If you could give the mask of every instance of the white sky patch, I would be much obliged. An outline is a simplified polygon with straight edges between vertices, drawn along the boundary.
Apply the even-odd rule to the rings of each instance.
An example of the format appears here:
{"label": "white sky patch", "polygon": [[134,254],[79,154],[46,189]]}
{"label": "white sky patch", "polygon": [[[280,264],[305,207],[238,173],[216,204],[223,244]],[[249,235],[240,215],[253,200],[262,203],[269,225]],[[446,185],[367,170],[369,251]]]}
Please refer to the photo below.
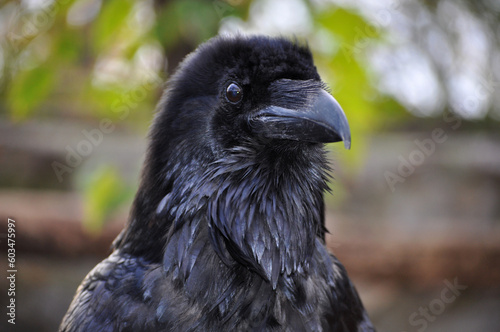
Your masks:
{"label": "white sky patch", "polygon": [[427,33],[423,40],[430,55],[434,61],[447,70],[450,75],[454,66],[454,54],[453,49],[448,40],[443,30],[436,26],[432,29],[427,31]]}
{"label": "white sky patch", "polygon": [[340,47],[340,43],[337,37],[331,33],[328,29],[323,28],[319,28],[315,34],[309,42],[312,49],[325,55],[333,56],[338,52]]}
{"label": "white sky patch", "polygon": [[155,11],[153,5],[153,1],[147,0],[143,0],[145,1],[140,1],[135,4],[132,12],[133,14],[129,21],[129,23],[133,29],[136,29],[142,33],[149,31],[152,27],[156,19]]}
{"label": "white sky patch", "polygon": [[100,57],[96,62],[93,73],[92,84],[97,87],[104,88],[108,85],[113,84],[124,84],[131,79],[132,67],[129,62],[124,59],[119,58],[105,57]]}
{"label": "white sky patch", "polygon": [[160,44],[155,43],[149,43],[141,46],[134,55],[131,61],[118,56],[104,56],[98,59],[94,68],[93,75],[92,84],[97,87],[105,89],[108,85],[120,85],[127,88],[134,88],[139,82],[143,82],[157,76],[163,69],[166,60],[163,55],[163,51]]}
{"label": "white sky patch", "polygon": [[392,94],[406,107],[413,113],[420,116],[429,116],[435,114],[440,107],[443,101],[443,94],[436,76],[432,70],[427,57],[421,54],[420,49],[408,46],[404,48],[389,49],[374,51],[371,61],[376,71],[381,73],[379,89],[385,92]]}
{"label": "white sky patch", "polygon": [[53,0],[24,0],[21,2],[23,7],[28,10],[38,10],[49,6],[50,5],[56,1]]}
{"label": "white sky patch", "polygon": [[290,34],[295,33],[299,34],[311,32],[312,28],[312,21],[307,8],[303,2],[298,0],[262,0],[254,2],[251,8],[251,15],[254,26],[258,26],[263,31],[270,31],[276,33],[281,33]]}
{"label": "white sky patch", "polygon": [[270,35],[302,35],[310,33],[313,28],[312,17],[311,19],[309,11],[304,2],[298,0],[258,0],[251,3],[249,23],[246,23],[237,18],[228,18],[224,19],[219,32],[223,34],[250,33],[250,34],[263,33]]}
{"label": "white sky patch", "polygon": [[[479,21],[469,13],[464,10],[457,11],[457,16],[453,22],[459,38],[458,48],[459,60],[463,66],[476,70],[480,67],[485,67],[487,62],[490,50],[490,43],[483,23]],[[475,67],[477,68],[470,68],[471,67]]]}
{"label": "white sky patch", "polygon": [[219,34],[223,35],[227,35],[244,34],[248,33],[248,29],[246,23],[242,20],[240,18],[232,16],[228,16],[221,20],[220,24],[219,33]]}
{"label": "white sky patch", "polygon": [[102,4],[102,0],[78,0],[69,8],[67,15],[67,21],[69,25],[76,26],[82,26],[86,24],[91,22],[96,16],[99,12]]}
{"label": "white sky patch", "polygon": [[156,75],[163,69],[165,61],[163,54],[163,50],[160,44],[156,43],[150,43],[141,46],[137,51],[134,56],[133,61],[133,66],[137,76],[144,76],[142,77],[137,77],[140,79],[144,79],[151,76],[152,74]]}
{"label": "white sky patch", "polygon": [[477,75],[472,74],[463,73],[455,76],[454,80],[450,82],[450,93],[452,108],[457,114],[465,118],[476,118],[480,116],[484,116],[488,112],[490,98],[493,86],[486,81],[482,82],[477,79]]}

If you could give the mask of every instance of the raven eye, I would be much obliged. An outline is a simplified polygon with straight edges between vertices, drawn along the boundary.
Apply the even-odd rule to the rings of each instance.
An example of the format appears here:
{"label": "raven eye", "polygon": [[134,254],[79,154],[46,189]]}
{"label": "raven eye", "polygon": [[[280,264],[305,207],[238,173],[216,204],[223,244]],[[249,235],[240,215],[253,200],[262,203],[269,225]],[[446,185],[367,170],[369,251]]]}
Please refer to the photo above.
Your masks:
{"label": "raven eye", "polygon": [[241,87],[238,84],[234,83],[230,83],[226,90],[226,97],[229,102],[234,103],[241,101],[242,97],[242,91]]}

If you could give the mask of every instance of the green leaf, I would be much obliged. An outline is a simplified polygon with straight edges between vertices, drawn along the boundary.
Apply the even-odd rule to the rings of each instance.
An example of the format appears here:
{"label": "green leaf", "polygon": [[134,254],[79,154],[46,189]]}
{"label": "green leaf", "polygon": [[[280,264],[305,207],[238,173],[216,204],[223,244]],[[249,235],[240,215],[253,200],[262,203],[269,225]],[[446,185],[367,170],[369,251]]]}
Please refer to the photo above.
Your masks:
{"label": "green leaf", "polygon": [[107,48],[107,46],[112,45],[115,38],[126,25],[126,21],[133,7],[133,1],[129,0],[108,0],[103,2],[103,6],[97,18],[92,30],[94,48],[98,53]]}
{"label": "green leaf", "polygon": [[380,36],[379,28],[371,24],[360,15],[351,11],[345,10],[345,9],[333,7],[329,10],[320,11],[316,17],[316,23],[326,28],[341,38],[344,43],[348,43],[352,45],[358,44],[370,39],[378,39]]}
{"label": "green leaf", "polygon": [[53,57],[58,61],[62,61],[74,65],[76,61],[78,61],[84,52],[84,41],[80,34],[78,30],[74,29],[62,29],[61,31],[54,35],[55,46],[54,48]]}
{"label": "green leaf", "polygon": [[7,94],[7,104],[10,108],[11,114],[14,120],[24,120],[33,113],[37,106],[46,98],[53,88],[55,79],[55,74],[52,68],[48,67],[42,65],[42,66],[29,70],[23,71],[17,74],[11,84]]}

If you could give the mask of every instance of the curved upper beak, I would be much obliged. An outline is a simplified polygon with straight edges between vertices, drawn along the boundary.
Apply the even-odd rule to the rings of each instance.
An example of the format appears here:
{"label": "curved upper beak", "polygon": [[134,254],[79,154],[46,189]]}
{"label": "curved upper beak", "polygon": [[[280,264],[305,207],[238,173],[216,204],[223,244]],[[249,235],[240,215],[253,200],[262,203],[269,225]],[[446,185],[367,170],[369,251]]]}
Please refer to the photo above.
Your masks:
{"label": "curved upper beak", "polygon": [[347,119],[344,112],[338,102],[328,93],[321,88],[319,92],[308,105],[299,109],[292,109],[271,105],[261,110],[250,119],[252,131],[264,138],[275,139],[282,139],[322,143],[343,141],[346,149],[350,149],[351,141],[350,130]]}

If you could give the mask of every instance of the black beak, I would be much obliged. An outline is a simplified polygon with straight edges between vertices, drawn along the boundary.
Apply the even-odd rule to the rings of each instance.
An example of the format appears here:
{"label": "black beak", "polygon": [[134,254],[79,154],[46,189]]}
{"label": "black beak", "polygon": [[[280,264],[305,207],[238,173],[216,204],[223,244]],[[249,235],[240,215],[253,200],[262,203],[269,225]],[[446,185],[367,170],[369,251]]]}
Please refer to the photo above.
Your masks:
{"label": "black beak", "polygon": [[320,143],[325,143],[343,141],[346,149],[350,149],[351,140],[349,127],[347,119],[339,103],[328,93],[321,88],[319,92],[312,100],[307,107],[296,109],[292,109],[271,105],[261,110],[253,116],[250,122],[253,132],[261,137],[269,139],[280,139],[302,141]]}

